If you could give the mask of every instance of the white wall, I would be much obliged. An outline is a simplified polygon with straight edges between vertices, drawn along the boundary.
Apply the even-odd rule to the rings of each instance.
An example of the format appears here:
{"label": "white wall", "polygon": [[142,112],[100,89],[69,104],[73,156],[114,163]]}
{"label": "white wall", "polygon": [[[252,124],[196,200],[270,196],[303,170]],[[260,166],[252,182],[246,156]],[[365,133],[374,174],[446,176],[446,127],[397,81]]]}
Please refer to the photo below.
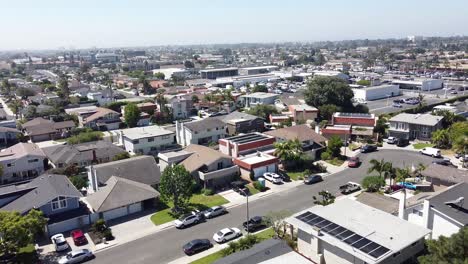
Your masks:
{"label": "white wall", "polygon": [[[43,161],[44,157],[32,155],[27,155],[22,158],[18,159],[3,159],[0,163],[3,168],[3,175],[1,179],[11,181],[19,181],[23,179],[21,175],[18,174],[21,172],[26,172],[26,174],[28,170],[34,170],[38,171],[39,176],[44,170],[44,165]],[[18,175],[17,177],[13,178],[13,173],[17,173]],[[36,159],[38,160],[34,162],[29,162],[29,160],[33,160]],[[9,168],[8,164],[13,164]]]}
{"label": "white wall", "polygon": [[154,153],[160,149],[166,146],[170,146],[173,145],[174,139],[174,134],[170,134],[168,135],[158,136],[152,137],[154,141],[150,142],[147,140],[150,138],[143,138],[139,139],[137,144],[134,144],[132,140],[124,136],[124,146],[127,151],[133,154],[140,153],[147,154]]}
{"label": "white wall", "polygon": [[432,227],[432,239],[436,239],[443,235],[447,237],[452,235],[452,234],[456,233],[460,230],[461,226],[445,216],[436,211],[432,210],[431,209]]}

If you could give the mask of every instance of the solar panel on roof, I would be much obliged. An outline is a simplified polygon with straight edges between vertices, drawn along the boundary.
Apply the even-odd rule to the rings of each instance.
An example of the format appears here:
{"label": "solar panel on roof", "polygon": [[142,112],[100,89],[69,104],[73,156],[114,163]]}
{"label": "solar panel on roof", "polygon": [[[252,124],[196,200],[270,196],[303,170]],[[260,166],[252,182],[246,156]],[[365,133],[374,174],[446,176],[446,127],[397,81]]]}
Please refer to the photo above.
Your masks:
{"label": "solar panel on roof", "polygon": [[350,245],[353,244],[358,241],[362,239],[363,237],[357,234],[353,234],[355,235],[351,236],[343,241],[344,242]]}
{"label": "solar panel on roof", "polygon": [[346,231],[337,235],[336,238],[341,239],[339,240],[343,240],[349,237],[354,234],[355,234],[355,233],[349,230]]}
{"label": "solar panel on roof", "polygon": [[340,227],[340,226],[334,223],[332,223],[332,224],[322,228],[322,231],[327,232],[328,232],[339,227]]}
{"label": "solar panel on roof", "polygon": [[388,248],[382,246],[373,251],[368,254],[375,258],[378,258],[384,254],[390,251]]}
{"label": "solar panel on roof", "polygon": [[353,244],[352,243],[352,247],[354,247],[358,249],[365,246],[370,243],[373,242],[366,238],[364,238],[358,241]]}
{"label": "solar panel on roof", "polygon": [[307,212],[304,213],[298,216],[295,217],[300,220],[301,220],[306,217],[312,215],[312,213],[307,211]]}
{"label": "solar panel on roof", "polygon": [[347,229],[343,227],[342,228],[341,226],[329,232],[330,235],[335,236],[343,232],[347,231]]}
{"label": "solar panel on roof", "polygon": [[316,224],[317,227],[321,228],[329,225],[333,223],[327,220],[323,220],[325,221],[322,221]]}
{"label": "solar panel on roof", "polygon": [[317,217],[307,221],[307,223],[308,223],[313,226],[314,226],[318,223],[326,219],[323,218],[318,216]]}
{"label": "solar panel on roof", "polygon": [[369,244],[359,249],[359,250],[365,252],[363,253],[368,253],[374,250],[379,247],[380,247],[380,245],[374,242],[373,242]]}

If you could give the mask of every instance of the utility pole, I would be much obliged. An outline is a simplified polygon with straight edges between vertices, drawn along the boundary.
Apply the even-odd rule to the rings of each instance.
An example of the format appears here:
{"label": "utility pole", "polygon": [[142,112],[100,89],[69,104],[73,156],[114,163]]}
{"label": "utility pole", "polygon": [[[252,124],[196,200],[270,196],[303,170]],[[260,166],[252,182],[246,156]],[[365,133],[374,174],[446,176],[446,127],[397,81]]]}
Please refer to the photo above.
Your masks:
{"label": "utility pole", "polygon": [[247,221],[247,228],[246,226],[247,231],[247,235],[251,234],[250,233],[250,224],[249,219],[250,221],[249,212],[249,202],[248,195],[245,191],[241,189],[240,191],[246,196],[246,207],[247,213],[246,211]]}

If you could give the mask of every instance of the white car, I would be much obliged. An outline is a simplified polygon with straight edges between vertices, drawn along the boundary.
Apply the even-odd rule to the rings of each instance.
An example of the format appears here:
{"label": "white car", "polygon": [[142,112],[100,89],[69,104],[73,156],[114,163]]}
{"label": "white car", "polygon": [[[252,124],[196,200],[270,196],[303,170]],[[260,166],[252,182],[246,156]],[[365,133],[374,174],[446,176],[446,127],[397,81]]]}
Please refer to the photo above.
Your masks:
{"label": "white car", "polygon": [[422,154],[427,155],[434,157],[441,157],[441,153],[439,149],[430,147],[427,147],[420,150],[421,155]]}
{"label": "white car", "polygon": [[175,224],[176,228],[183,228],[194,224],[198,224],[201,220],[198,215],[191,213],[193,214],[190,214],[183,216],[180,218],[174,221],[174,226]]}
{"label": "white car", "polygon": [[275,173],[269,172],[267,172],[263,174],[263,178],[264,178],[269,181],[276,184],[279,184],[283,182],[281,176]]}
{"label": "white car", "polygon": [[51,240],[55,247],[55,250],[58,252],[66,250],[69,248],[69,245],[66,240],[63,234],[57,234],[53,236],[52,235]]}
{"label": "white car", "polygon": [[58,263],[61,264],[67,264],[80,263],[84,261],[92,259],[94,257],[92,252],[90,250],[86,249],[82,249],[80,250],[72,251],[63,257],[59,259]]}
{"label": "white car", "polygon": [[223,243],[236,238],[242,236],[242,232],[237,228],[224,228],[213,235],[213,240],[217,242],[218,243]]}
{"label": "white car", "polygon": [[211,218],[227,213],[227,209],[221,206],[214,206],[204,211],[204,216],[207,218]]}
{"label": "white car", "polygon": [[397,138],[393,137],[388,137],[387,142],[389,144],[396,144],[397,142]]}

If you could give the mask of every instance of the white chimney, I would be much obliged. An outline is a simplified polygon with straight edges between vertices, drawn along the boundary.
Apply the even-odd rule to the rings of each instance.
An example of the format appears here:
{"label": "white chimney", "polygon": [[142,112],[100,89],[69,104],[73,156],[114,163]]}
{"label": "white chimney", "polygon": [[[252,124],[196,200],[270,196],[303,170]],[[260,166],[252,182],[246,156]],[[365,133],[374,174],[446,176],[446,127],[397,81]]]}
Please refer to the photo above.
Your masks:
{"label": "white chimney", "polygon": [[316,124],[315,127],[315,132],[318,134],[320,134],[320,131],[319,124]]}
{"label": "white chimney", "polygon": [[400,197],[399,204],[398,217],[403,220],[406,220],[405,214],[406,204],[406,190],[404,187],[402,190],[402,197]]}

